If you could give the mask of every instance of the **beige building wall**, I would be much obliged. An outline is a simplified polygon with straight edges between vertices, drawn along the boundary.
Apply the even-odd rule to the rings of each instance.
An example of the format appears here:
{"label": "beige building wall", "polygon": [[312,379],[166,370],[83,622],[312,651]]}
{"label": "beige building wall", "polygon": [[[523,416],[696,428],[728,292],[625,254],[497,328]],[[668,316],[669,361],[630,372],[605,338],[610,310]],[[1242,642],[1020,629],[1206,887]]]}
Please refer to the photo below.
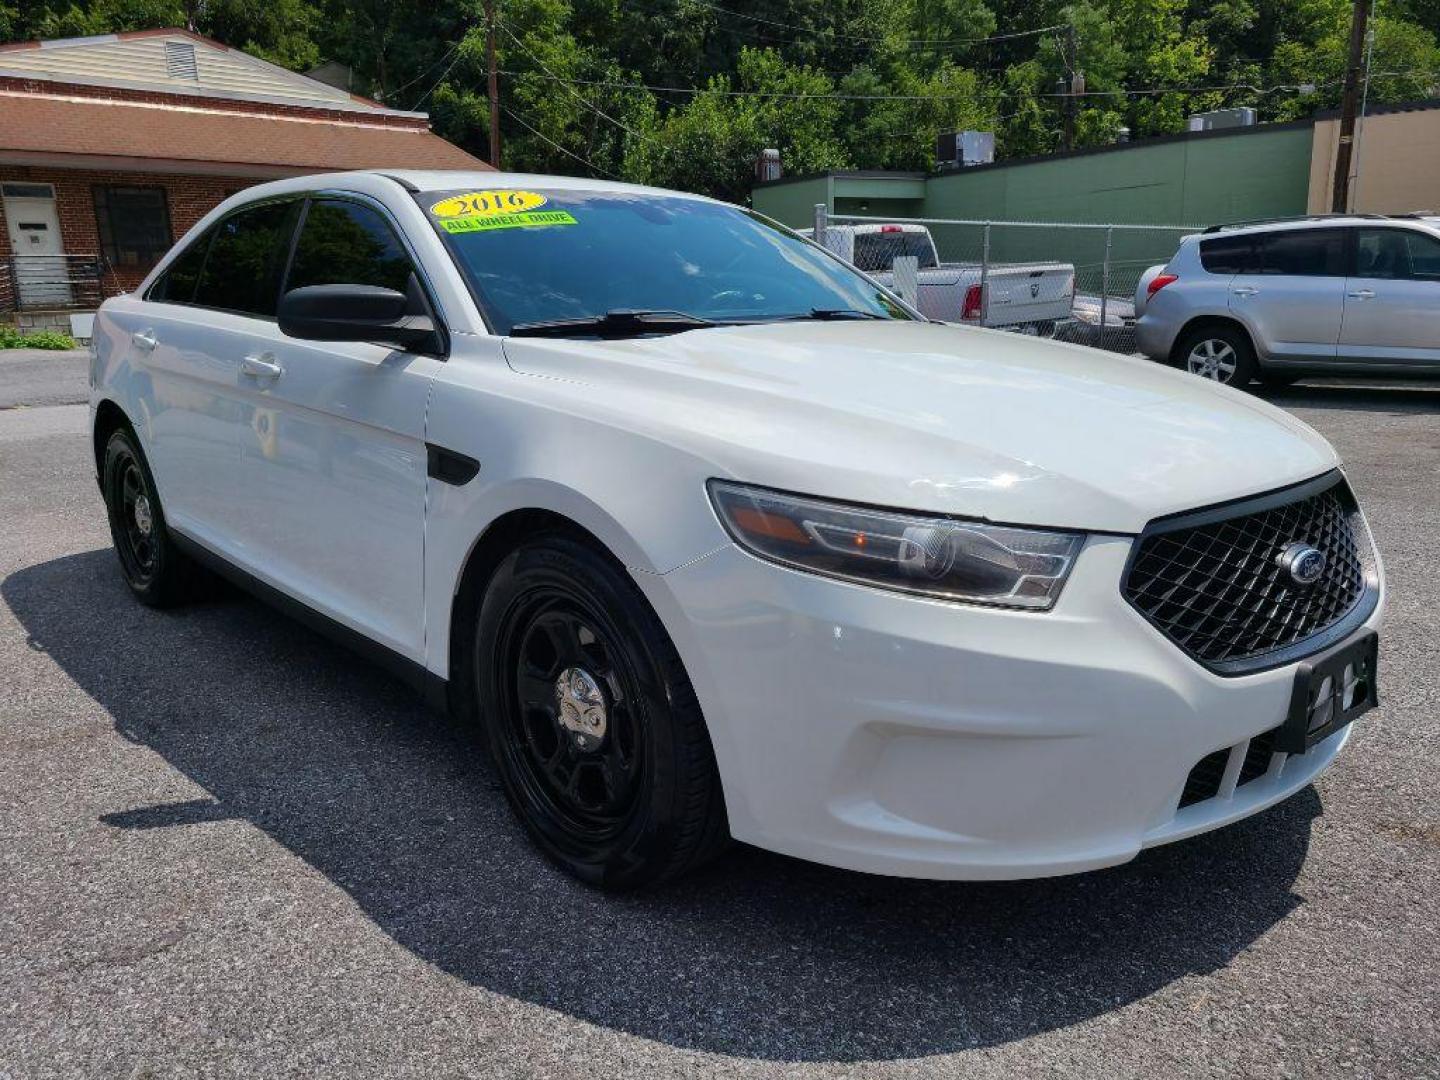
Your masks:
{"label": "beige building wall", "polygon": [[[1358,178],[1352,182],[1352,209],[1359,212],[1396,213],[1419,210],[1440,210],[1440,108],[1433,107],[1371,114],[1357,128],[1357,159],[1352,165],[1352,173],[1358,163]],[[1337,118],[1315,122],[1307,209],[1314,214],[1330,210],[1339,123]]]}

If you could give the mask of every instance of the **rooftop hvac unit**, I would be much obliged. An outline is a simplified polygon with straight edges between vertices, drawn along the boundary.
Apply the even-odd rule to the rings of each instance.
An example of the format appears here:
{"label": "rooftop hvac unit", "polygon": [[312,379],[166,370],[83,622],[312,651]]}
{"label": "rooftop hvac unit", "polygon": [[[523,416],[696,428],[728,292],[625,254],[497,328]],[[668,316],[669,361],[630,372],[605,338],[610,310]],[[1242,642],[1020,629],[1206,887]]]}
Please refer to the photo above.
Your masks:
{"label": "rooftop hvac unit", "polygon": [[937,161],[941,167],[962,167],[992,163],[995,157],[995,134],[988,131],[964,131],[940,134],[937,138]]}
{"label": "rooftop hvac unit", "polygon": [[755,162],[755,174],[758,181],[779,180],[782,175],[781,161],[779,149],[768,148],[761,151]]}
{"label": "rooftop hvac unit", "polygon": [[1254,126],[1257,122],[1256,109],[1249,107],[1223,109],[1194,114],[1189,117],[1188,131],[1200,131]]}

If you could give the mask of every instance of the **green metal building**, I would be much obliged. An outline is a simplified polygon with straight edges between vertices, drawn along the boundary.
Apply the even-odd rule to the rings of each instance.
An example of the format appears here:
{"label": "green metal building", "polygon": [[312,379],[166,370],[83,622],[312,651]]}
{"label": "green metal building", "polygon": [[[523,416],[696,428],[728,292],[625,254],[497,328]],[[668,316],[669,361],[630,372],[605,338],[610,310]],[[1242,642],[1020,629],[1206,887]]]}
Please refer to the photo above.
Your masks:
{"label": "green metal building", "polygon": [[832,214],[984,220],[1184,225],[1191,226],[1240,219],[1305,213],[1308,195],[1313,126],[1311,121],[1179,134],[1106,147],[925,174],[881,171],[835,172],[758,183],[751,194],[754,208],[795,228],[811,224],[816,203],[825,203]]}
{"label": "green metal building", "polygon": [[[1144,267],[1169,259],[1184,232],[1218,222],[1305,213],[1310,182],[1313,126],[1311,121],[1189,133],[1088,150],[929,173],[875,171],[835,172],[758,183],[751,194],[754,208],[795,228],[812,224],[816,204],[824,204],[831,215],[1006,222],[1038,222],[1132,226],[1112,229],[995,227],[989,230],[989,259],[1001,262],[1058,261],[1074,265],[1081,291],[1127,292]],[[931,225],[943,261],[978,262],[987,248],[982,225]]]}

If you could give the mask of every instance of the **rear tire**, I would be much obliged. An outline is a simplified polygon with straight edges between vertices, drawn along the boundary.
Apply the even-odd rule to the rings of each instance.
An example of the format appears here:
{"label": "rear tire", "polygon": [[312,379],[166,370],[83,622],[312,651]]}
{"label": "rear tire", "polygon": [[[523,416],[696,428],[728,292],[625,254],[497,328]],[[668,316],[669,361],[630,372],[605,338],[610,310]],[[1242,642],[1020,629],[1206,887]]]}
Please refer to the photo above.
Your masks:
{"label": "rear tire", "polygon": [[500,562],[480,605],[471,664],[480,713],[507,799],[540,849],[578,879],[607,889],[626,890],[666,881],[694,869],[717,854],[729,839],[721,787],[702,713],[680,659],[654,612],[622,569],[598,551],[568,536],[553,533],[527,542]]}
{"label": "rear tire", "polygon": [[102,470],[102,486],[112,538],[127,586],[141,603],[158,608],[172,607],[193,598],[200,572],[197,566],[176,547],[169,533],[150,469],[132,431],[123,427],[112,433],[105,447]]}
{"label": "rear tire", "polygon": [[1185,335],[1177,345],[1174,355],[1178,366],[1191,374],[1227,385],[1244,388],[1257,376],[1258,369],[1253,347],[1247,334],[1236,325],[1224,323],[1210,323],[1196,328]]}

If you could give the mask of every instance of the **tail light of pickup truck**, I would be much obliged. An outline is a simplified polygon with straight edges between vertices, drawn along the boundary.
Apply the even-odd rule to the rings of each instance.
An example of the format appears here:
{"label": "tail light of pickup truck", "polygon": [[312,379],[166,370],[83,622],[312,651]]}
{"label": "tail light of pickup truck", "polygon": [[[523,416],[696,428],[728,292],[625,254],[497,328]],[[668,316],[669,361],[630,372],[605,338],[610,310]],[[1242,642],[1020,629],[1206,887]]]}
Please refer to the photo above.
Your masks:
{"label": "tail light of pickup truck", "polygon": [[961,314],[961,321],[980,321],[982,317],[983,302],[981,285],[977,283],[968,286],[963,298]]}
{"label": "tail light of pickup truck", "polygon": [[1167,273],[1161,273],[1151,280],[1147,286],[1146,292],[1147,300],[1152,297],[1161,289],[1179,279],[1178,275]]}

